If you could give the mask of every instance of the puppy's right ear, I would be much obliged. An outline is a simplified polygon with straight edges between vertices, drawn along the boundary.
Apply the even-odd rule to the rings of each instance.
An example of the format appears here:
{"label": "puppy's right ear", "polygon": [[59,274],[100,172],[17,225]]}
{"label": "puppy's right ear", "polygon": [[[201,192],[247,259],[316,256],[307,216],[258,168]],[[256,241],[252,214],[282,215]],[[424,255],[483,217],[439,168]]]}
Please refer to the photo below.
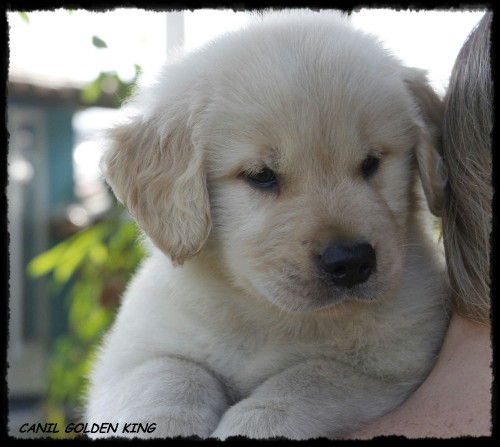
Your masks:
{"label": "puppy's right ear", "polygon": [[420,177],[430,210],[435,216],[441,216],[443,211],[445,188],[447,180],[447,174],[442,155],[442,143],[441,139],[443,120],[443,103],[441,99],[434,91],[429,84],[424,71],[419,69],[407,68],[404,73],[404,80],[417,108],[419,117],[417,122],[418,134],[418,140],[415,150]]}
{"label": "puppy's right ear", "polygon": [[123,203],[142,229],[162,251],[168,255],[176,264],[180,264],[200,251],[210,232],[211,222],[202,150],[193,143],[191,131],[193,117],[182,117],[182,112],[173,117],[158,113],[146,118],[138,117],[126,124],[118,126],[110,131],[111,143],[101,162],[101,169],[117,198]]}

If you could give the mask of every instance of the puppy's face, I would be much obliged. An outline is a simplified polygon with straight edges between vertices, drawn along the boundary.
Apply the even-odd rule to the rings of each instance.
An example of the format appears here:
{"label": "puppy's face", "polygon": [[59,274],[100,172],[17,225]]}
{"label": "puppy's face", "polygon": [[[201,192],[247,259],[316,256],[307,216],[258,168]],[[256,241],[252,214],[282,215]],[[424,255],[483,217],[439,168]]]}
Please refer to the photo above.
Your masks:
{"label": "puppy's face", "polygon": [[[411,122],[411,103],[407,95],[401,98],[384,79],[369,84],[380,93],[366,100],[359,83],[333,83],[329,86],[298,78],[297,83],[280,88],[292,75],[288,73],[286,78],[269,89],[261,84],[257,87],[268,91],[261,101],[255,100],[243,109],[236,106],[237,99],[227,96],[212,105],[206,162],[213,224],[211,239],[216,241],[227,270],[238,285],[261,295],[282,308],[295,311],[317,309],[347,300],[372,300],[389,295],[397,284],[402,271],[415,170],[411,158],[418,134]],[[305,84],[301,91],[300,80]]]}
{"label": "puppy's face", "polygon": [[[313,21],[299,30],[278,24],[251,32],[204,55],[213,64],[187,67],[204,73],[191,79],[190,90],[196,98],[179,105],[176,94],[169,100],[177,106],[177,116],[171,118],[162,104],[144,121],[116,130],[115,139],[121,149],[107,155],[107,175],[118,197],[125,203],[157,245],[179,263],[203,249],[221,262],[226,276],[250,294],[262,296],[284,310],[309,312],[351,300],[372,301],[390,296],[398,284],[403,268],[409,223],[415,208],[413,191],[418,167],[431,209],[440,209],[439,155],[432,127],[440,125],[426,109],[440,109],[439,101],[418,74],[404,69],[369,39],[338,23],[340,32]],[[134,148],[154,147],[138,156]],[[180,122],[170,130],[164,127],[175,120]]]}

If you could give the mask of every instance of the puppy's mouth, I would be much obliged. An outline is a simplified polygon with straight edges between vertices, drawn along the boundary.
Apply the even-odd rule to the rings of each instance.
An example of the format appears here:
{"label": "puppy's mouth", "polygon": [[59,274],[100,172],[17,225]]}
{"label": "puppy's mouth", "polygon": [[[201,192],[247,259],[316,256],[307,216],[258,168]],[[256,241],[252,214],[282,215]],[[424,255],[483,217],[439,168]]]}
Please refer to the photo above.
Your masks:
{"label": "puppy's mouth", "polygon": [[291,283],[288,291],[281,294],[277,293],[272,295],[271,299],[275,304],[292,312],[308,312],[337,306],[343,304],[357,302],[369,303],[379,301],[380,298],[386,296],[385,290],[382,290],[377,283],[376,277],[374,277],[362,284],[358,284],[347,287],[341,287],[333,285],[331,281],[321,279],[314,284],[303,284]]}
{"label": "puppy's mouth", "polygon": [[334,281],[330,276],[322,274],[308,275],[299,274],[297,268],[288,264],[278,275],[271,274],[273,280],[263,282],[267,285],[263,287],[261,282],[255,285],[260,295],[282,310],[301,313],[320,310],[348,303],[361,302],[365,303],[376,302],[383,297],[387,296],[387,289],[375,271],[364,281],[353,284],[354,279],[347,279],[338,286],[340,274],[339,273]]}
{"label": "puppy's mouth", "polygon": [[289,262],[283,263],[281,267],[261,272],[266,279],[258,284],[254,284],[262,296],[275,305],[284,310],[292,312],[311,312],[349,303],[373,303],[388,299],[395,289],[394,285],[399,282],[400,264],[394,259],[389,261],[377,258],[375,251],[371,246],[365,243],[351,245],[333,245],[324,250],[320,256],[316,255],[306,270],[302,265]]}

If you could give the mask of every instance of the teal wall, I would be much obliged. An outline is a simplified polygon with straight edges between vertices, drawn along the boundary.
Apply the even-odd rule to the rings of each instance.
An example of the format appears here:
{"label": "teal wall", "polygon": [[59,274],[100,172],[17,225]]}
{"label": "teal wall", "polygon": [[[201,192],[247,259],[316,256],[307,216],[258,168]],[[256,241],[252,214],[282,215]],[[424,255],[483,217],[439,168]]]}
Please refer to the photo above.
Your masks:
{"label": "teal wall", "polygon": [[46,115],[49,162],[49,202],[51,210],[55,211],[61,207],[69,204],[75,200],[73,189],[73,177],[72,152],[74,140],[74,136],[72,126],[72,119],[74,110],[61,106],[53,106],[45,108]]}
{"label": "teal wall", "polygon": [[[46,164],[48,173],[47,181],[48,220],[53,221],[67,206],[76,201],[74,193],[72,155],[74,140],[72,121],[73,115],[76,110],[70,106],[49,104],[35,100],[17,100],[12,96],[8,102],[8,107],[14,107],[36,109],[43,113],[45,125],[44,134],[47,146],[46,151],[47,157]],[[32,278],[26,274],[24,287],[25,313],[25,335],[29,338],[36,337],[45,332],[40,328],[47,327],[47,322],[40,321],[41,317],[35,310],[43,294],[49,294],[48,325],[49,345],[59,335],[65,332],[67,328],[67,315],[68,303],[65,291],[54,293],[50,288],[42,285],[48,283],[45,278],[39,279]],[[50,228],[50,222],[37,222],[32,212],[33,204],[36,200],[41,200],[40,193],[34,186],[28,189],[25,199],[23,231],[25,265],[38,254],[35,241],[40,235],[41,228]],[[43,249],[47,249],[61,241],[56,235],[49,231],[45,237],[48,245]],[[38,167],[34,166],[35,177]]]}

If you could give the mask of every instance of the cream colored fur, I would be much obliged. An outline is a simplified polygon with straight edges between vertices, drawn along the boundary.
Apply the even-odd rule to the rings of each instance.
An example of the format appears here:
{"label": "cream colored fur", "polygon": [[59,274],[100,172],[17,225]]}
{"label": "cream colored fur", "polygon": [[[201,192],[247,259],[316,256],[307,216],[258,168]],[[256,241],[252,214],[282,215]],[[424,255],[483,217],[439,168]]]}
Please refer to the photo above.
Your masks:
{"label": "cream colored fur", "polygon": [[[103,161],[103,170],[117,197],[122,201],[153,243],[150,255],[128,287],[114,325],[104,341],[92,373],[86,415],[88,422],[156,422],[154,437],[191,436],[226,438],[231,435],[296,438],[339,437],[396,407],[422,382],[434,362],[447,324],[447,289],[442,260],[433,240],[426,200],[434,214],[441,214],[445,179],[440,155],[441,103],[419,70],[405,68],[371,37],[353,29],[347,20],[334,13],[294,12],[266,14],[240,32],[229,34],[167,66],[157,84],[139,93],[134,101],[135,116],[111,132],[112,143]],[[351,288],[334,286],[319,270],[317,260],[331,242],[366,241],[376,251],[377,269],[366,281]],[[247,178],[267,167],[277,174],[279,189],[271,191],[257,188]],[[369,153],[380,159],[379,167],[371,176],[362,175],[361,165]]]}

